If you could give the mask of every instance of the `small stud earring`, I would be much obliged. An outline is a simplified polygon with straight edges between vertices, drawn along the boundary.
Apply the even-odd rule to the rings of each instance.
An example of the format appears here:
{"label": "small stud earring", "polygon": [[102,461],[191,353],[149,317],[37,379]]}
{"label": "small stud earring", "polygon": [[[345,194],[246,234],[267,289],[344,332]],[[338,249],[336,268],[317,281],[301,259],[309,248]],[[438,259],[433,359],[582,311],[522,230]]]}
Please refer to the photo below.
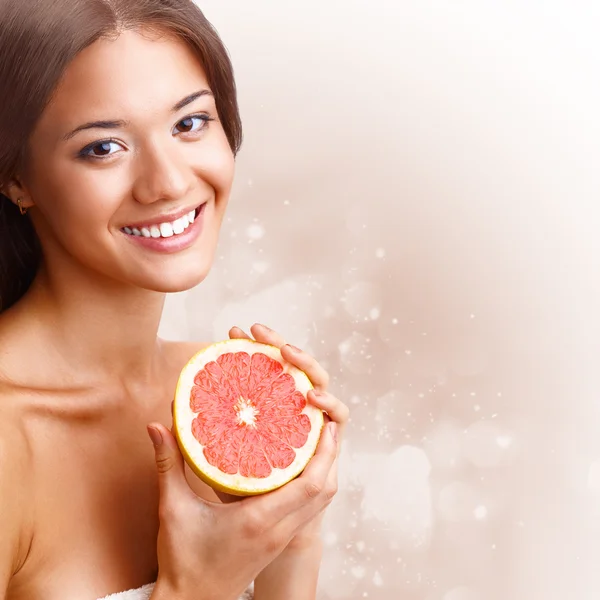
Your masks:
{"label": "small stud earring", "polygon": [[23,202],[23,198],[21,197],[20,196],[17,200],[17,202],[19,209],[21,215],[25,215],[27,212],[27,207],[23,207],[22,200]]}

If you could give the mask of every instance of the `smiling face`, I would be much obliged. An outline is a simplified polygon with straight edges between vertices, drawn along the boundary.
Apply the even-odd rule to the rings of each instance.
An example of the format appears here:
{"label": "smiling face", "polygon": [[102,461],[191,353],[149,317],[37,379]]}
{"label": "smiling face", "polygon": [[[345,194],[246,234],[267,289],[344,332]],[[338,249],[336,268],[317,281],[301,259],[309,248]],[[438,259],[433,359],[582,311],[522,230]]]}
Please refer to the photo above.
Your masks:
{"label": "smiling face", "polygon": [[200,61],[183,41],[125,30],[117,39],[99,40],[80,53],[66,71],[30,139],[28,171],[24,181],[29,203],[37,207],[31,214],[43,248],[47,269],[67,261],[78,268],[147,289],[167,292],[188,289],[204,279],[211,266],[233,179],[234,157],[219,119],[210,87]]}

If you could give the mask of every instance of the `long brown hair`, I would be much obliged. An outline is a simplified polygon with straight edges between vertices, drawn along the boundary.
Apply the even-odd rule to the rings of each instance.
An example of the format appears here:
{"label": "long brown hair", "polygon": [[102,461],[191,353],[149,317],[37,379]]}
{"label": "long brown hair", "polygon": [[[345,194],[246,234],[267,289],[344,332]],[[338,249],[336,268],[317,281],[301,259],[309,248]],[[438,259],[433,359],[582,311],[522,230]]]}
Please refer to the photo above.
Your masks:
{"label": "long brown hair", "polygon": [[[143,28],[176,35],[190,45],[202,63],[215,99],[217,110],[232,151],[236,154],[242,142],[242,131],[232,66],[227,51],[215,30],[192,0],[0,0],[0,188],[27,172],[27,145],[34,128],[67,66],[77,54],[97,40],[118,35],[122,30]],[[29,217],[20,215],[18,208],[5,196],[0,193],[0,312],[14,304],[28,289],[42,261],[41,249]]]}

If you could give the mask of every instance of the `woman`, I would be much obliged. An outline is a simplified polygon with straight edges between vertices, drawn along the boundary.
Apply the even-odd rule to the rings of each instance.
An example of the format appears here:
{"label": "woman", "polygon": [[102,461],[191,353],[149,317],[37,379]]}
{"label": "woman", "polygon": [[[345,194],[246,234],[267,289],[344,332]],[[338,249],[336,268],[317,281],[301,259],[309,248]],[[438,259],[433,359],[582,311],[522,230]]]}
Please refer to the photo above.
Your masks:
{"label": "woman", "polygon": [[[307,372],[321,395],[309,394],[309,401],[326,411],[331,419],[313,459],[300,477],[275,492],[234,502],[217,494],[187,471],[166,423],[171,423],[170,402],[180,369],[203,344],[169,343],[156,336],[166,293],[189,289],[204,279],[211,265],[232,183],[235,155],[242,139],[232,69],[223,44],[198,8],[189,0],[1,0],[0,7],[0,395],[0,600],[92,600],[127,589],[132,592],[118,597],[140,597],[135,588],[156,600],[234,600],[253,582],[256,600],[314,598],[321,550],[319,536],[320,520],[336,489],[335,458],[348,409],[327,391],[327,374],[309,355],[286,344],[278,334],[256,324],[251,331],[255,339],[280,346],[283,356]],[[247,335],[234,326],[230,337]]]}

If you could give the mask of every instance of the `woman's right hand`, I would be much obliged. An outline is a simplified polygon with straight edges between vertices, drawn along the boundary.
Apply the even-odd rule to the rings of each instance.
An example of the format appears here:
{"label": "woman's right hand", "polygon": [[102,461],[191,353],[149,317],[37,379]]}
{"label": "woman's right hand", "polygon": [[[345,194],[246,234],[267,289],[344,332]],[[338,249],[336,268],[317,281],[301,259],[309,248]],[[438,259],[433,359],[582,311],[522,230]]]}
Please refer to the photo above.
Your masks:
{"label": "woman's right hand", "polygon": [[297,531],[328,505],[337,491],[328,487],[336,483],[326,481],[337,454],[337,443],[331,429],[336,425],[330,422],[324,430],[315,454],[301,475],[278,490],[227,504],[209,502],[197,496],[189,486],[185,478],[184,461],[174,437],[165,426],[154,422],[147,427],[154,445],[159,482],[159,531],[157,544],[159,575],[152,598],[176,600],[236,600],[263,569],[280,554]]}

